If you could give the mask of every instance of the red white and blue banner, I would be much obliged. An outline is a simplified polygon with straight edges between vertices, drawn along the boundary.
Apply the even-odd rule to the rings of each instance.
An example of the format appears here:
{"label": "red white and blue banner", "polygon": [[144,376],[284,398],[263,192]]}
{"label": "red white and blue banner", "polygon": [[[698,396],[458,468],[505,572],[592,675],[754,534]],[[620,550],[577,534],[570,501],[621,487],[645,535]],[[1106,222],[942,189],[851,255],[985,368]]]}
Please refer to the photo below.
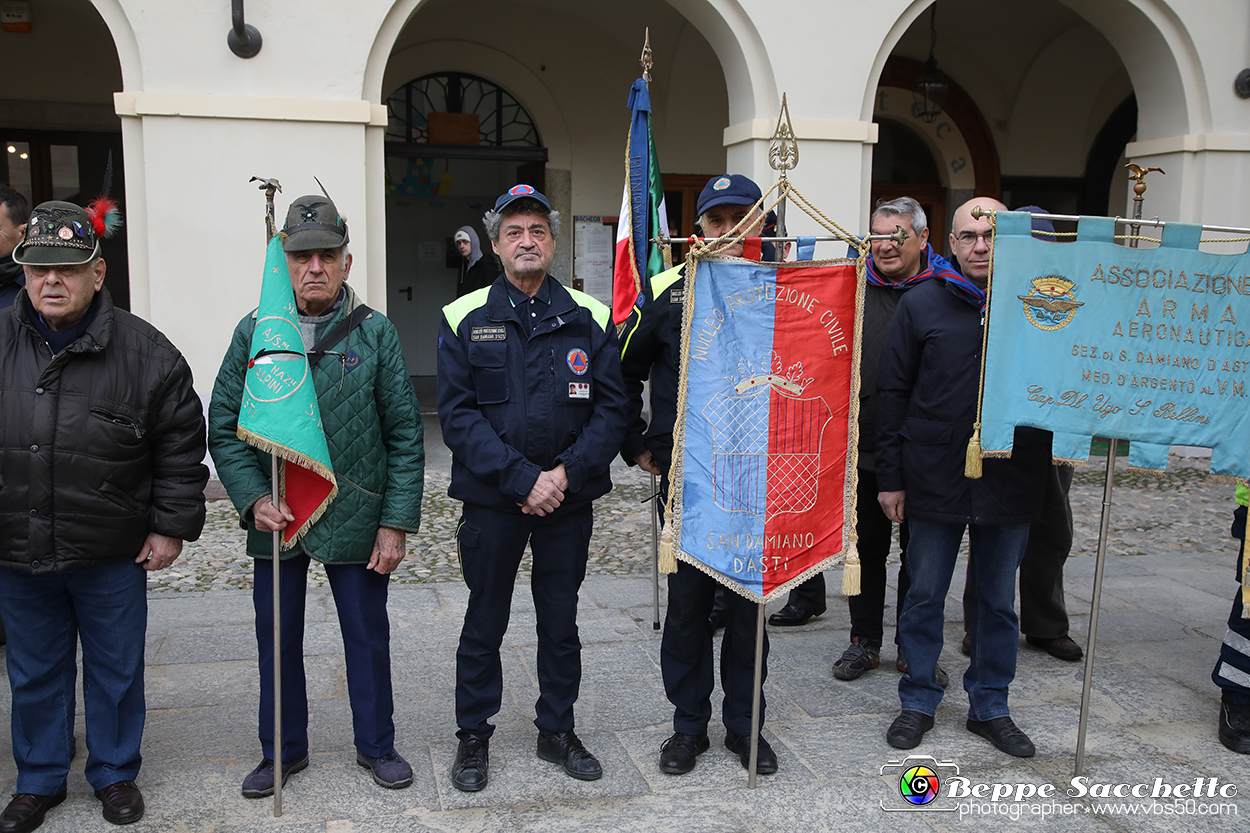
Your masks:
{"label": "red white and blue banner", "polygon": [[707,572],[734,591],[757,601],[770,601],[817,572],[843,560],[853,551],[854,537],[860,302],[862,290],[854,261],[777,264],[718,258],[698,262],[694,278],[687,277],[684,338],[669,513],[674,556]]}
{"label": "red white and blue banner", "polygon": [[651,239],[659,234],[667,237],[669,230],[660,169],[651,130],[651,107],[646,82],[641,77],[633,83],[628,102],[632,114],[627,146],[626,174],[615,248],[613,302],[613,320],[618,326],[627,319],[634,305],[640,301],[643,286],[647,279],[664,270],[662,251]]}

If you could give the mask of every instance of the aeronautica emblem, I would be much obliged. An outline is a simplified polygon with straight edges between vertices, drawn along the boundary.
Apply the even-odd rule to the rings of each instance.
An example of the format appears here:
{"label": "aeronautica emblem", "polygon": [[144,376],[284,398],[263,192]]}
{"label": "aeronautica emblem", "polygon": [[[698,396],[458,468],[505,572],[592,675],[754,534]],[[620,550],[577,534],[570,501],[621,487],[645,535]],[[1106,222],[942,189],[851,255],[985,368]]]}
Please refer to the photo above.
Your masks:
{"label": "aeronautica emblem", "polygon": [[569,368],[575,375],[582,376],[589,370],[589,362],[588,357],[584,350],[577,348],[573,348],[567,353],[566,360]]}
{"label": "aeronautica emblem", "polygon": [[1076,300],[1074,281],[1055,275],[1050,275],[1031,279],[1032,288],[1027,295],[1017,296],[1023,303],[1023,309],[1025,316],[1032,325],[1042,330],[1051,331],[1061,329],[1072,321],[1078,308],[1085,303]]}

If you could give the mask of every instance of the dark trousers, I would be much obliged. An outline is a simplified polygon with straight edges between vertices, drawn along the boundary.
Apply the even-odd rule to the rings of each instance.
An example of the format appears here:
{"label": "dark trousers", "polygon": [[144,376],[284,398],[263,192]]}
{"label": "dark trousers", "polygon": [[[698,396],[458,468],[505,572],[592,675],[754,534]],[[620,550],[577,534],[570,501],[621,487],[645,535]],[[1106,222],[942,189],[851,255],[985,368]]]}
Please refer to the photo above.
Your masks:
{"label": "dark trousers", "polygon": [[[1064,596],[1063,571],[1073,543],[1074,529],[1069,496],[1074,471],[1071,467],[1052,465],[1047,475],[1042,516],[1030,526],[1029,541],[1020,565],[1019,584],[1020,600],[1019,613],[1020,631],[1028,636],[1041,639],[1052,639],[1068,635],[1069,623]],[[965,623],[969,622],[971,609],[975,602],[975,583],[969,570],[963,598]]]}
{"label": "dark trousers", "polygon": [[[701,734],[707,731],[711,715],[711,695],[714,687],[713,666],[714,650],[711,627],[708,620],[716,589],[721,585],[703,571],[679,561],[678,571],[668,576],[668,603],[661,646],[661,671],[667,697],[674,706],[674,730],[686,734]],[[750,736],[757,604],[736,593],[725,591],[726,624],[721,648],[720,671],[724,697],[722,715],[725,728],[739,736]],[[767,676],[768,637],[765,632],[761,685]],[[764,720],[764,699],[761,693],[761,725]]]}
{"label": "dark trousers", "polygon": [[[1221,690],[1223,701],[1244,706],[1250,705],[1250,619],[1242,618],[1243,609],[1240,587],[1235,594],[1227,624],[1228,628],[1221,647],[1218,661],[1212,673],[1212,680]],[[1236,511],[1232,537],[1243,538],[1239,554],[1237,576],[1239,583],[1245,566],[1245,550],[1244,537],[1246,518],[1246,509],[1240,506]]]}
{"label": "dark trousers", "polygon": [[501,708],[503,681],[499,649],[508,626],[515,577],[527,543],[533,553],[531,587],[537,619],[537,666],[540,692],[534,723],[542,734],[574,730],[574,704],[578,698],[581,675],[581,647],[576,620],[579,587],[584,579],[593,524],[591,503],[543,517],[510,513],[465,503],[456,536],[462,573],[470,592],[457,654],[456,712],[459,737],[489,738],[495,727],[488,721]]}
{"label": "dark trousers", "polygon": [[[851,622],[851,636],[879,647],[883,640],[887,573],[886,564],[892,542],[893,524],[885,515],[877,499],[878,489],[875,473],[860,469],[858,473],[856,533],[858,553],[861,564],[861,593],[847,598]],[[822,612],[826,606],[826,587],[824,573],[818,573],[790,591],[788,604]],[[905,521],[900,527],[901,563],[899,568],[894,621],[896,625],[910,584],[906,564],[906,555],[909,533],[908,525]]]}
{"label": "dark trousers", "polygon": [[[335,602],[344,643],[348,691],[356,750],[368,756],[379,757],[394,751],[393,703],[389,643],[389,621],[387,613],[388,576],[369,570],[364,564],[324,565]],[[279,578],[282,651],[282,761],[291,762],[308,753],[308,708],[303,645],[307,570],[311,559],[302,554],[281,561]],[[260,672],[259,737],[264,758],[274,759],[273,668],[273,568],[269,559],[256,559],[254,569],[254,601]]]}
{"label": "dark trousers", "polygon": [[7,666],[12,695],[12,749],[18,773],[14,792],[53,795],[65,789],[73,742],[78,642],[82,644],[83,688],[87,746],[86,779],[97,790],[122,780],[135,780],[141,765],[140,747],[145,721],[144,676],[144,648],[147,620],[146,571],[129,559],[93,566],[34,576],[6,570],[0,576],[0,609],[8,621]]}

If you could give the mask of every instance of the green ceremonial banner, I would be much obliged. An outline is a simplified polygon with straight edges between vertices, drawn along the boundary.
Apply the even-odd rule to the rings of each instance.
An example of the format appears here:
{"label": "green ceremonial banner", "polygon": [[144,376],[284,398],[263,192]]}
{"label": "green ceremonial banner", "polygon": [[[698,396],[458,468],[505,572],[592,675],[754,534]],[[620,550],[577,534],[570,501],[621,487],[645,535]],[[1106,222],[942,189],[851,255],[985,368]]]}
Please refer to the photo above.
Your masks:
{"label": "green ceremonial banner", "polygon": [[281,494],[285,497],[295,519],[283,532],[282,549],[289,549],[318,520],[337,494],[337,486],[322,425],[315,390],[298,323],[298,312],[280,234],[273,237],[268,246],[256,322],[236,432],[241,440],[279,457]]}

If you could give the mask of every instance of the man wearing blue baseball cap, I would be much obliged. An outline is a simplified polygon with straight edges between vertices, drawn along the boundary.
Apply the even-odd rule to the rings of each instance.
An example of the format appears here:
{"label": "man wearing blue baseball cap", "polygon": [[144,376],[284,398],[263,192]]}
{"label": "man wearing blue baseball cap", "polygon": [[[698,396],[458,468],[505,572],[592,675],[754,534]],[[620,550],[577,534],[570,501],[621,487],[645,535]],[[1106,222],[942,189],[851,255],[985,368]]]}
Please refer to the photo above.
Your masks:
{"label": "man wearing blue baseball cap", "polygon": [[608,469],[624,432],[626,403],[610,309],[591,297],[564,286],[548,273],[561,220],[544,195],[524,184],[509,189],[484,216],[484,227],[505,271],[490,286],[477,290],[444,307],[438,347],[438,408],[444,441],[453,454],[450,496],[464,502],[456,536],[462,574],[470,592],[457,655],[456,711],[459,745],[450,774],[458,790],[479,791],[488,784],[488,744],[495,727],[488,721],[501,708],[503,685],[500,648],[507,627],[516,573],[527,543],[532,551],[532,588],[538,632],[537,757],[560,765],[573,778],[592,781],[602,776],[600,764],[574,733],[574,707],[581,681],[580,643],[576,621],[578,591],[585,574],[593,522],[591,502],[612,488]]}
{"label": "man wearing blue baseball cap", "polygon": [[[676,417],[685,269],[684,265],[655,275],[644,289],[645,301],[633,309],[622,330],[622,366],[629,403],[629,419],[621,453],[626,462],[661,477],[661,492],[667,498]],[[714,677],[713,627],[709,620],[718,584],[714,579],[689,564],[679,563],[677,571],[668,577],[668,604],[659,660],[666,694],[674,706],[673,735],[662,744],[658,767],[667,774],[684,774],[695,767],[697,756],[711,748],[708,733]],[[743,767],[749,766],[756,604],[735,593],[725,593],[725,632],[721,650],[722,714],[726,730],[725,747],[738,756]],[[723,236],[747,219],[745,237],[758,237],[766,219],[759,206],[761,190],[750,178],[737,174],[712,177],[699,195],[695,210],[706,239]],[[777,756],[761,734],[758,748],[757,773],[766,774],[777,771]],[[650,378],[651,422],[642,419],[642,390]],[[743,257],[744,243],[739,241],[720,253],[726,256]],[[765,634],[761,680],[767,678],[768,639]],[[763,259],[775,260],[772,244],[764,243],[760,249]],[[765,700],[761,695],[761,724]]]}

